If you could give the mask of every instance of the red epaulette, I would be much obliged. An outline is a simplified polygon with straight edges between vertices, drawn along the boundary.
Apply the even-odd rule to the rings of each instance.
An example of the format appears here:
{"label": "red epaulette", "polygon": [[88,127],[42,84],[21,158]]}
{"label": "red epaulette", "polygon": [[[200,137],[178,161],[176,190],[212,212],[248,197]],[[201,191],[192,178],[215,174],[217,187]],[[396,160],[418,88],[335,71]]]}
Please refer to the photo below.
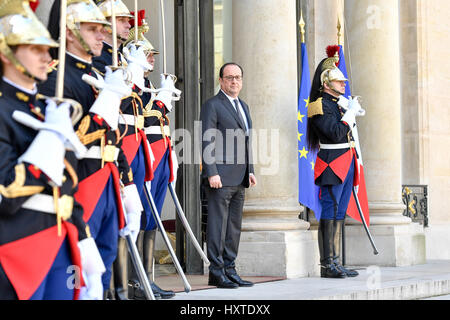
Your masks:
{"label": "red epaulette", "polygon": [[104,119],[101,117],[97,115],[96,114],[93,118],[93,119],[98,125],[103,126],[104,122]]}
{"label": "red epaulette", "polygon": [[39,179],[41,175],[42,171],[37,167],[34,165],[30,164],[28,167],[28,171],[37,179]]}
{"label": "red epaulette", "polygon": [[164,105],[165,106],[163,102],[159,101],[156,101],[157,106],[162,109],[163,109]]}

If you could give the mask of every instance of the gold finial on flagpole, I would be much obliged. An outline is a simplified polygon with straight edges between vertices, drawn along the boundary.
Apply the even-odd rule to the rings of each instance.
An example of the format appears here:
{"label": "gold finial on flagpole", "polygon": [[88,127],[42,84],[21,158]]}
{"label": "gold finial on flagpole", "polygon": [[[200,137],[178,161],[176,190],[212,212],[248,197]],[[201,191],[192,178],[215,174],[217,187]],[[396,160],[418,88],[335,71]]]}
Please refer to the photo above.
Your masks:
{"label": "gold finial on flagpole", "polygon": [[303,18],[303,14],[301,9],[301,17],[299,23],[301,35],[301,43],[305,43],[305,22]]}
{"label": "gold finial on flagpole", "polygon": [[342,37],[341,30],[341,26],[342,28],[341,24],[339,15],[338,14],[337,26],[338,34],[337,32],[338,40],[338,45],[341,45],[341,35]]}

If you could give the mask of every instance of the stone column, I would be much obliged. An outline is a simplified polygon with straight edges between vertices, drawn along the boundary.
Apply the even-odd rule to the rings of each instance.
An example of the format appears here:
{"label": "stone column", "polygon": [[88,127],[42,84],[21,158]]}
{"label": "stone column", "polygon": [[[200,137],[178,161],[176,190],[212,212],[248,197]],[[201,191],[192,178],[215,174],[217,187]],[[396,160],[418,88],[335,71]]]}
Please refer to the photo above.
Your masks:
{"label": "stone column", "polygon": [[366,110],[366,116],[357,120],[365,172],[370,214],[370,229],[381,254],[374,256],[365,232],[359,223],[347,226],[346,249],[347,265],[364,265],[373,264],[398,266],[425,262],[425,241],[422,227],[412,223],[410,219],[402,215],[405,208],[401,196],[402,179],[401,108],[399,13],[399,5],[397,1],[372,0],[349,0],[344,3],[347,33],[346,48],[349,48],[347,66],[352,66],[349,72],[352,82],[352,94],[362,96],[363,106]]}
{"label": "stone column", "polygon": [[297,39],[296,1],[259,0],[233,1],[233,60],[244,68],[244,78],[243,89],[240,95],[249,105],[254,127],[253,145],[256,175],[259,183],[256,187],[247,191],[242,230],[241,243],[237,264],[242,274],[251,275],[274,275],[290,277],[306,276],[318,271],[318,259],[317,244],[308,228],[310,224],[297,218],[302,209],[298,204],[297,151],[297,67],[296,43]]}

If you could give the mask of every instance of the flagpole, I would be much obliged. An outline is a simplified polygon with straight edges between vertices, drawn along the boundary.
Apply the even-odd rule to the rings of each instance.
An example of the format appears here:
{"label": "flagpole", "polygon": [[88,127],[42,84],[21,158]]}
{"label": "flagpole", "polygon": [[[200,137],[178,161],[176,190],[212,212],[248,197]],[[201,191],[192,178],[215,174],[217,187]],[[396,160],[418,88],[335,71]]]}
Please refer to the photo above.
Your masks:
{"label": "flagpole", "polygon": [[338,39],[338,44],[340,47],[341,43],[341,35],[342,37],[341,28],[342,26],[341,25],[340,18],[338,14],[337,23],[337,29],[338,31],[337,35]]}
{"label": "flagpole", "polygon": [[[373,254],[376,255],[379,253],[369,229],[365,220],[363,212],[358,198],[358,194],[355,187],[353,187],[352,192],[361,221],[366,232],[373,249]],[[351,92],[353,93],[352,82],[351,84],[352,75],[351,62],[349,46],[348,38],[346,42],[348,50],[346,50],[349,56],[350,80],[348,80],[350,87]],[[337,29],[338,45],[341,46],[341,35],[342,37],[341,29],[342,27],[339,14],[338,13],[337,25]],[[343,229],[342,245],[343,251],[342,249],[343,254],[342,257],[343,265],[345,265],[345,224],[344,222]],[[344,28],[344,33],[346,34],[345,18],[345,14],[341,6]],[[355,127],[353,130],[357,130]],[[356,136],[358,132],[356,131]]]}
{"label": "flagpole", "polygon": [[305,43],[305,25],[306,25],[304,20],[303,18],[303,14],[301,9],[301,15],[299,23],[300,30],[301,36],[301,43]]}
{"label": "flagpole", "polygon": [[134,16],[135,23],[135,27],[134,29],[135,33],[134,38],[136,46],[138,42],[138,10],[138,0],[135,0],[134,4],[135,8]]}

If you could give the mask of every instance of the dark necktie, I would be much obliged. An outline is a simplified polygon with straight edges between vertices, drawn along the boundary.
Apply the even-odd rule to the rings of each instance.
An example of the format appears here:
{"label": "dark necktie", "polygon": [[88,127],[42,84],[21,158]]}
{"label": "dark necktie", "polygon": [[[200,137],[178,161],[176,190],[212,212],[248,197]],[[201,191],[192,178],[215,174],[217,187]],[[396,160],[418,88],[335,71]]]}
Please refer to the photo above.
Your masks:
{"label": "dark necktie", "polygon": [[239,120],[244,128],[247,130],[244,119],[243,118],[239,108],[239,103],[237,99],[232,100],[234,101],[236,112]]}

